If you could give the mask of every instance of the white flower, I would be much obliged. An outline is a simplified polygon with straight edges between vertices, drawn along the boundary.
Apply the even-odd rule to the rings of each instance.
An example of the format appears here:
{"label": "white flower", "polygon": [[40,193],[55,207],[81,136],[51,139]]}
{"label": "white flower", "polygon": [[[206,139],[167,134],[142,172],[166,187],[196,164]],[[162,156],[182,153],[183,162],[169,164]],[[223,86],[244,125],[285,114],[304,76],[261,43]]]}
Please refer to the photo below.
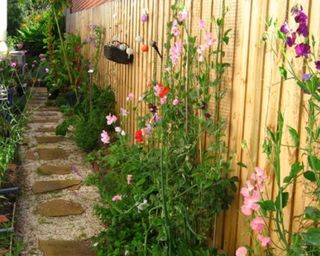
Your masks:
{"label": "white flower", "polygon": [[140,212],[144,210],[147,206],[148,204],[148,202],[145,198],[143,202],[139,204],[138,202],[137,204],[138,212]]}
{"label": "white flower", "polygon": [[125,136],[126,134],[126,132],[122,130],[121,132],[121,136]]}
{"label": "white flower", "polygon": [[93,69],[89,69],[88,72],[90,74],[91,74],[95,71]]}
{"label": "white flower", "polygon": [[115,131],[118,133],[122,132],[121,131],[121,128],[119,127],[115,127]]}

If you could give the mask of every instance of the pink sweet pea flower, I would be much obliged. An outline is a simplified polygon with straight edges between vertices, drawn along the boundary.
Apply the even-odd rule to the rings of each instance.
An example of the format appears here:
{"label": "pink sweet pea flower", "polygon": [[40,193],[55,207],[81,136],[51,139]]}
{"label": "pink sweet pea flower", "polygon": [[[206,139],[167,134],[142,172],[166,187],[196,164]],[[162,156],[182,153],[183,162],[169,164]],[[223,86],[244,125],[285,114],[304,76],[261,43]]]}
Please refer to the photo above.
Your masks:
{"label": "pink sweet pea flower", "polygon": [[163,96],[165,97],[160,98],[160,105],[161,105],[165,104],[167,100],[167,96]]}
{"label": "pink sweet pea flower", "polygon": [[248,249],[246,247],[242,246],[243,247],[239,247],[236,251],[236,256],[246,256],[248,252]]}
{"label": "pink sweet pea flower", "polygon": [[179,99],[175,98],[172,103],[174,106],[178,105],[179,103]]}
{"label": "pink sweet pea flower", "polygon": [[127,97],[126,98],[127,101],[133,100],[134,98],[134,94],[133,93],[129,93]]}
{"label": "pink sweet pea flower", "polygon": [[120,112],[122,116],[127,116],[129,113],[126,109],[122,108],[120,108]]}
{"label": "pink sweet pea flower", "polygon": [[260,234],[259,233],[257,237],[260,242],[261,246],[264,247],[268,247],[266,246],[271,245],[271,241],[272,242],[270,237],[266,237]]}
{"label": "pink sweet pea flower", "polygon": [[204,29],[205,27],[205,21],[201,19],[200,19],[198,23],[199,30],[200,29]]}
{"label": "pink sweet pea flower", "polygon": [[175,43],[170,49],[169,55],[173,65],[176,65],[177,64],[182,52],[183,48],[183,43],[180,41],[176,41]]}
{"label": "pink sweet pea flower", "polygon": [[206,46],[208,47],[212,45],[214,45],[212,44],[216,41],[213,39],[213,36],[211,32],[209,32],[205,34],[204,38],[206,42]]}
{"label": "pink sweet pea flower", "polygon": [[127,184],[130,185],[132,181],[132,177],[134,176],[131,175],[127,175]]}
{"label": "pink sweet pea flower", "polygon": [[17,63],[15,62],[11,62],[11,66],[12,68],[16,68],[17,67]]}
{"label": "pink sweet pea flower", "polygon": [[116,122],[117,121],[117,117],[116,116],[111,114],[110,112],[108,116],[106,116],[108,126],[109,125],[110,125]]}
{"label": "pink sweet pea flower", "polygon": [[110,138],[108,134],[104,129],[101,134],[101,141],[105,144],[111,143],[110,142]]}
{"label": "pink sweet pea flower", "polygon": [[179,11],[177,15],[177,18],[179,22],[182,22],[188,18],[188,11],[186,10],[181,10],[183,11]]}
{"label": "pink sweet pea flower", "polygon": [[256,217],[251,221],[250,225],[252,229],[253,230],[260,233],[264,228],[265,224],[264,220],[262,220],[264,219],[260,217]]}
{"label": "pink sweet pea flower", "polygon": [[171,30],[171,34],[175,35],[173,36],[178,36],[180,35],[180,31],[179,29],[177,20],[175,20],[177,19],[173,20],[173,22]]}
{"label": "pink sweet pea flower", "polygon": [[118,195],[114,195],[112,198],[112,201],[116,202],[117,201],[121,201],[122,199],[122,195],[116,194]]}

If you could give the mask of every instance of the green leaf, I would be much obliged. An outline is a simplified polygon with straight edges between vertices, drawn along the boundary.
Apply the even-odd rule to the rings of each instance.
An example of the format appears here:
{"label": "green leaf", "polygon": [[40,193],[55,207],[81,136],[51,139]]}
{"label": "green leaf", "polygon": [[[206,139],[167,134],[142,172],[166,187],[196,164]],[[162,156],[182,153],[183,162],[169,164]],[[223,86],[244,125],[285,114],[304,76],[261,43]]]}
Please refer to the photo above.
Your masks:
{"label": "green leaf", "polygon": [[314,172],[310,171],[305,171],[307,172],[303,172],[305,173],[303,174],[306,179],[312,182],[315,182],[316,181],[316,177]]}
{"label": "green leaf", "polygon": [[293,140],[295,146],[298,146],[299,142],[299,135],[297,131],[293,128],[289,126],[289,132]]}
{"label": "green leaf", "polygon": [[302,169],[303,171],[303,164],[299,163],[295,163],[291,166],[291,170],[289,176],[286,176],[283,181],[283,182],[287,183],[291,182],[291,180],[295,178]]}
{"label": "green leaf", "polygon": [[279,67],[279,70],[282,77],[286,80],[287,80],[287,70],[283,67]]}
{"label": "green leaf", "polygon": [[304,241],[308,243],[309,244],[319,247],[320,235],[320,228],[312,227],[307,232],[303,234]]}
{"label": "green leaf", "polygon": [[316,222],[320,220],[320,210],[318,208],[312,207],[306,207],[305,210],[305,218],[311,220],[315,221]]}
{"label": "green leaf", "polygon": [[311,168],[314,170],[320,171],[320,159],[315,156],[308,156],[308,162]]}
{"label": "green leaf", "polygon": [[237,165],[244,168],[248,168],[247,167],[244,163],[240,162],[238,162]]}
{"label": "green leaf", "polygon": [[276,207],[275,209],[275,205],[273,201],[271,200],[266,200],[264,201],[260,201],[259,204],[262,210],[267,211],[275,211]]}
{"label": "green leaf", "polygon": [[286,206],[288,202],[289,194],[288,192],[282,192],[280,195],[279,193],[276,199],[276,207],[279,211],[280,210]]}

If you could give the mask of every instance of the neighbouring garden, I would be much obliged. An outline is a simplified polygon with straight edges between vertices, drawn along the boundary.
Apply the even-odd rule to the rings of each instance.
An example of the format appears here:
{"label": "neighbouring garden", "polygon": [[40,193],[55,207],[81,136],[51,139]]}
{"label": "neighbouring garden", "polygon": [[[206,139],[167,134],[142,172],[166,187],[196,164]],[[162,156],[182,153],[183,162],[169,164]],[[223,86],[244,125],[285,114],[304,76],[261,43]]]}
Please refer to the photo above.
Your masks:
{"label": "neighbouring garden", "polygon": [[[286,21],[269,18],[261,41],[279,61],[278,69],[283,81],[295,81],[291,85],[299,88],[307,100],[305,120],[298,129],[285,124],[284,113],[278,112],[276,127],[265,127],[266,133],[262,147],[270,172],[249,162],[239,162],[235,165],[226,141],[228,124],[221,112],[221,106],[227,94],[225,75],[232,64],[225,61],[226,49],[233,34],[225,22],[232,7],[223,6],[220,16],[207,20],[197,19],[197,28],[202,38],[194,36],[188,25],[190,14],[188,7],[178,1],[171,6],[170,21],[167,25],[163,50],[152,40],[149,48],[155,48],[163,60],[162,78],[149,81],[147,88],[140,96],[129,92],[121,105],[116,101],[115,84],[101,84],[99,70],[104,55],[111,61],[131,65],[135,65],[135,51],[127,45],[115,40],[106,44],[106,28],[91,23],[86,38],[65,31],[65,9],[69,7],[69,1],[8,0],[8,44],[10,49],[19,52],[2,58],[0,68],[0,255],[32,255],[22,253],[29,238],[21,236],[15,217],[17,198],[29,199],[22,194],[30,189],[23,187],[36,175],[43,182],[48,181],[44,166],[60,164],[58,175],[62,174],[62,165],[72,165],[64,171],[75,182],[71,186],[93,187],[93,190],[81,187],[66,193],[70,207],[71,199],[86,204],[85,210],[99,219],[99,231],[93,235],[82,232],[77,238],[91,245],[95,255],[176,255],[180,256],[231,255],[320,255],[320,117],[320,60],[318,52],[318,39],[309,33],[309,18],[306,11],[299,5],[291,6],[290,15]],[[237,210],[246,221],[245,234],[251,238],[249,244],[242,244],[231,254],[211,243],[219,236],[219,216],[229,209],[236,199],[240,190],[241,202]],[[293,216],[298,226],[294,231],[285,220],[293,187],[299,179],[305,187],[305,195],[311,203],[305,205],[302,214]],[[59,148],[62,161],[50,157],[42,158],[40,145],[34,145],[24,139],[40,141],[38,132],[52,132],[42,139],[51,148]],[[298,150],[301,157],[286,166],[280,165],[284,147]],[[39,226],[54,223],[59,226],[57,215],[48,214],[48,219],[38,217]],[[233,170],[238,167],[245,169],[249,174],[246,183],[242,184]],[[137,125],[133,135],[127,131],[128,123],[135,118]],[[149,22],[149,13],[141,12],[140,23]],[[283,134],[290,134],[290,145],[283,144]],[[53,126],[43,125],[51,115],[58,118],[51,121]],[[81,199],[84,195],[98,193],[98,198]],[[40,199],[53,199],[60,194],[53,193]],[[141,52],[148,52],[148,45],[141,44]],[[303,73],[295,67],[297,62],[303,66]],[[30,193],[30,202],[39,200]],[[28,218],[37,218],[32,209]],[[244,141],[241,146],[244,151],[249,149]],[[34,173],[30,179],[27,173],[33,168]],[[43,119],[36,118],[42,108]],[[33,194],[42,193],[32,186]],[[84,225],[90,227],[91,223],[83,219]],[[139,44],[144,40],[137,37],[135,42]],[[73,177],[84,178],[77,183]],[[38,88],[48,88],[39,94]],[[77,205],[79,212],[83,213],[81,205]],[[32,165],[39,160],[42,166]],[[275,180],[271,191],[270,180]],[[22,202],[20,217],[25,207]],[[300,139],[303,132],[307,140]]]}

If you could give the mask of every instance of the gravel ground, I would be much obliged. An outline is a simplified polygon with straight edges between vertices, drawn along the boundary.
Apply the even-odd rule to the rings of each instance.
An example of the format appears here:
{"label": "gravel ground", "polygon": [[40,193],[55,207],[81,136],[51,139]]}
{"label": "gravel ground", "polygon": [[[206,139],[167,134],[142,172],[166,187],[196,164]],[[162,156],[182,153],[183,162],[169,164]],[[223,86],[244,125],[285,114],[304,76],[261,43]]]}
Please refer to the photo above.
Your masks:
{"label": "gravel ground", "polygon": [[[22,157],[21,173],[19,178],[21,191],[18,199],[17,210],[17,233],[23,237],[24,249],[22,255],[28,256],[37,255],[44,255],[38,249],[38,240],[46,240],[50,239],[63,240],[84,240],[92,237],[98,234],[104,228],[93,212],[94,205],[99,202],[99,194],[96,187],[82,185],[78,190],[66,189],[56,192],[41,194],[33,194],[31,187],[35,181],[63,179],[78,179],[85,180],[86,176],[91,173],[90,167],[84,163],[85,154],[81,152],[70,138],[67,138],[61,142],[48,144],[37,144],[34,136],[53,136],[55,133],[45,132],[35,132],[40,127],[55,127],[57,123],[34,123],[30,122],[24,136],[27,144],[20,147],[20,154]],[[36,211],[39,203],[58,198],[63,199],[70,200],[81,204],[86,211],[80,215],[64,217],[54,217],[48,218],[40,216]],[[38,160],[37,148],[61,148],[68,152],[68,156],[66,160],[60,160],[44,161]],[[58,165],[64,165],[68,164],[74,166],[72,173],[65,175],[54,175],[46,176],[38,174],[36,169],[43,164]],[[57,116],[62,120],[62,114],[54,111],[50,111],[51,115],[45,116],[40,113],[47,113],[40,109],[36,111],[31,110],[29,120],[35,119],[53,119]],[[22,158],[27,150],[32,150],[36,156],[36,160],[27,160]]]}

